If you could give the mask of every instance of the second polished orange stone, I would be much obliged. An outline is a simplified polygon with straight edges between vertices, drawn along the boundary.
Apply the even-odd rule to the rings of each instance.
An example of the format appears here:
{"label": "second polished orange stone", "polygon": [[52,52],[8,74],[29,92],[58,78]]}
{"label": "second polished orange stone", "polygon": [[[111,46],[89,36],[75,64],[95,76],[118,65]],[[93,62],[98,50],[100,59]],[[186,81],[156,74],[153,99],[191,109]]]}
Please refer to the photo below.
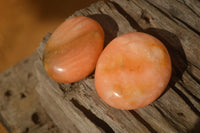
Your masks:
{"label": "second polished orange stone", "polygon": [[140,108],[145,106],[151,103],[159,97],[165,89],[170,79],[171,73],[171,62],[169,54],[167,50],[163,44],[159,40],[152,36],[144,33],[138,32],[132,32],[119,36],[109,43],[100,56],[96,67],[95,76],[95,83],[96,89],[99,95],[105,102],[111,106],[119,109],[130,110]]}
{"label": "second polished orange stone", "polygon": [[43,53],[43,61],[44,67],[49,76],[53,78],[55,81],[65,83],[70,83],[78,81],[84,78],[90,74],[94,69],[99,56],[103,48],[104,42],[104,33],[102,28],[97,22],[92,19],[87,17],[80,16],[78,17],[74,17],[67,20],[58,27],[52,35],[48,41]]}

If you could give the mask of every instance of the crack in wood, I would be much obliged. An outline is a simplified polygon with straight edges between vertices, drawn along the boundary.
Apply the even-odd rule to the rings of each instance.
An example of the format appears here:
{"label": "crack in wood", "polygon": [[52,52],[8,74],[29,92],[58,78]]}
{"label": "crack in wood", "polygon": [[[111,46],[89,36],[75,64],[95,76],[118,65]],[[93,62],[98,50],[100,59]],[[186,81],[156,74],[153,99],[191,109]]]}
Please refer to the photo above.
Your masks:
{"label": "crack in wood", "polygon": [[[197,17],[200,17],[200,15],[195,12],[185,1],[185,0],[182,0],[183,1],[183,3],[180,2],[182,4],[185,5],[186,7],[191,10]],[[179,1],[178,2],[179,2]]]}
{"label": "crack in wood", "polygon": [[143,28],[141,28],[137,22],[123,9],[120,5],[115,2],[111,1],[113,2],[111,2],[120,14],[126,18],[132,28],[137,30],[139,32],[144,32]]}
{"label": "crack in wood", "polygon": [[157,131],[146,121],[135,111],[134,110],[130,110],[132,111],[128,111],[141,123],[152,133],[157,133]]}
{"label": "crack in wood", "polygon": [[181,23],[195,33],[200,36],[200,32],[195,29],[191,26],[182,20],[172,14],[170,15],[172,16],[169,15],[158,7],[152,3],[148,1],[145,1],[148,3],[159,11],[168,18],[177,24],[178,24],[177,21]]}
{"label": "crack in wood", "polygon": [[80,81],[80,86],[81,84],[84,89],[85,90],[90,89],[92,92],[93,89],[87,85],[88,84],[84,81],[82,81],[81,83]]}
{"label": "crack in wood", "polygon": [[59,86],[58,88],[64,93],[62,94],[66,94],[66,90],[65,86],[61,83],[58,83],[58,87]]}
{"label": "crack in wood", "polygon": [[156,109],[165,120],[174,128],[178,131],[181,131],[181,128],[174,125],[178,125],[174,123],[172,119],[169,118],[171,117],[166,116],[164,112],[158,107],[154,104],[154,106]]}
{"label": "crack in wood", "polygon": [[105,2],[105,3],[108,7],[111,11],[112,9],[112,8],[110,4],[111,2],[111,4],[113,3],[109,0]]}
{"label": "crack in wood", "polygon": [[65,95],[71,92],[71,90],[72,92],[75,84],[76,83],[69,83],[71,84],[67,83],[58,83],[58,86],[60,87],[58,87],[63,93]]}
{"label": "crack in wood", "polygon": [[92,11],[88,8],[85,9],[88,14],[90,14]]}
{"label": "crack in wood", "polygon": [[200,99],[197,97],[191,92],[182,84],[184,84],[181,80],[181,83],[179,80],[178,84],[184,89],[186,93],[190,95],[196,102],[200,104]]}
{"label": "crack in wood", "polygon": [[168,14],[153,4],[151,2],[147,1],[146,1],[148,4],[156,9],[166,17],[178,25],[178,23],[172,19],[172,17]]}
{"label": "crack in wood", "polygon": [[99,118],[89,110],[82,105],[76,100],[73,98],[69,101],[73,102],[71,103],[82,112],[83,112],[83,113],[93,124],[102,129],[107,133],[114,133],[113,129],[109,126],[106,122]]}
{"label": "crack in wood", "polygon": [[200,80],[194,76],[191,72],[187,70],[186,72],[194,79],[194,81],[200,85]]}
{"label": "crack in wood", "polygon": [[200,112],[193,104],[189,99],[184,93],[174,86],[172,89],[179,95],[190,108],[196,115],[200,117]]}
{"label": "crack in wood", "polygon": [[100,14],[105,14],[101,11],[100,7],[98,10]]}
{"label": "crack in wood", "polygon": [[196,65],[191,63],[190,61],[189,63],[190,67],[194,66],[192,67],[195,67],[200,73],[200,68]]}
{"label": "crack in wood", "polygon": [[182,20],[177,17],[172,15],[173,18],[180,22],[188,28],[195,33],[200,36],[200,32],[195,29],[191,26]]}

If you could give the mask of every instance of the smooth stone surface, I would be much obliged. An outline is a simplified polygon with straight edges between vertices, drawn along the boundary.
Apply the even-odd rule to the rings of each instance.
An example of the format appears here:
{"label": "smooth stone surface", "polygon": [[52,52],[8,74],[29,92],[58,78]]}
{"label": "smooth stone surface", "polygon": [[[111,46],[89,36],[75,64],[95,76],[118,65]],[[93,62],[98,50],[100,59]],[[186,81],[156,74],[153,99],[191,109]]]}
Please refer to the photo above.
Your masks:
{"label": "smooth stone surface", "polygon": [[104,32],[101,26],[97,22],[92,19],[87,17],[80,16],[78,17],[74,17],[67,20],[58,27],[52,35],[48,41],[43,53],[43,61],[44,67],[49,76],[58,82],[69,83],[75,82],[80,80],[84,78],[90,74],[94,69],[96,65],[97,60],[103,48],[104,42]]}
{"label": "smooth stone surface", "polygon": [[95,77],[95,83],[96,89],[100,97],[108,104],[113,107],[120,109],[130,110],[143,107],[151,103],[159,97],[165,89],[170,79],[172,70],[170,57],[167,50],[163,44],[159,40],[152,36],[145,33],[137,32],[132,32],[134,33],[129,33],[119,36],[109,43],[100,56],[96,66]]}

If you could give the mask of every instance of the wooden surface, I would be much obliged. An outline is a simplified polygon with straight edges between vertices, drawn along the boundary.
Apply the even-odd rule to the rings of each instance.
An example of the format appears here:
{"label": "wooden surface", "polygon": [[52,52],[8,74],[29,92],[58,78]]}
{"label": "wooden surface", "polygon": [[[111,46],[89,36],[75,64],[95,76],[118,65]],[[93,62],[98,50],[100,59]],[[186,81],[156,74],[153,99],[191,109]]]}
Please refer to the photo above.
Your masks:
{"label": "wooden surface", "polygon": [[[40,103],[39,96],[36,91],[35,88],[38,82],[38,81],[36,77],[34,66],[34,62],[39,59],[36,53],[34,54],[28,58],[22,61],[13,67],[9,69],[0,75],[0,111],[0,120],[10,133],[59,133],[58,129],[53,123],[42,107]],[[2,132],[0,129],[0,133],[3,133],[5,132]]]}
{"label": "wooden surface", "polygon": [[[200,132],[200,19],[199,15],[200,9],[200,2],[196,0],[166,0],[162,1],[156,0],[111,0],[107,2],[98,2],[85,9],[75,12],[72,16],[88,16],[99,22],[105,30],[106,44],[115,37],[124,33],[136,31],[145,32],[153,35],[159,39],[165,44],[169,51],[171,56],[173,67],[173,72],[171,80],[165,92],[162,96],[153,103],[146,107],[140,109],[128,111],[118,110],[108,106],[99,98],[95,90],[94,83],[94,75],[92,74],[86,78],[78,82],[71,84],[59,84],[52,80],[44,71],[41,60],[36,62],[37,76],[39,80],[39,84],[36,88],[41,97],[41,101],[47,112],[63,133],[64,132],[84,132],[82,133],[111,132],[123,133],[130,132],[141,133],[152,132],[173,133]],[[42,43],[38,51],[38,52],[42,59],[42,50],[50,35],[50,33]]]}
{"label": "wooden surface", "polygon": [[[78,82],[71,84],[59,84],[52,80],[44,71],[42,63],[42,52],[47,40],[51,36],[48,33],[38,49],[39,59],[36,53],[27,60],[31,60],[29,66],[22,62],[9,70],[10,72],[6,72],[0,76],[1,80],[0,84],[1,86],[1,99],[8,102],[4,104],[0,103],[1,110],[0,115],[4,125],[15,128],[22,127],[27,124],[31,131],[41,127],[33,122],[24,123],[16,122],[16,120],[24,116],[20,115],[20,111],[16,114],[15,110],[20,110],[21,103],[5,100],[14,97],[19,98],[24,96],[20,93],[29,94],[24,92],[25,88],[35,88],[40,96],[40,102],[61,132],[66,133],[70,132],[75,133],[83,132],[84,133],[110,132],[125,133],[146,133],[150,132],[169,133],[188,133],[186,132],[196,133],[200,132],[200,16],[200,2],[197,0],[165,0],[161,1],[157,0],[111,0],[107,2],[101,1],[93,4],[89,7],[76,12],[71,16],[88,16],[94,19],[100,23],[104,29],[105,33],[105,45],[115,37],[124,33],[136,31],[145,32],[153,35],[162,41],[168,49],[171,56],[173,68],[172,77],[166,90],[160,98],[148,106],[137,110],[125,111],[112,108],[103,102],[96,93],[94,85],[94,73],[86,78]],[[49,119],[45,112],[40,111],[44,113],[40,117],[47,117],[46,122],[40,125],[48,125]],[[8,97],[6,92],[8,88],[13,88],[12,93],[12,97]],[[38,80],[28,80],[28,73],[30,69],[32,73],[32,77]],[[41,110],[39,102],[31,106],[38,106],[38,109]],[[30,117],[35,112],[40,112],[35,110],[26,116]],[[47,127],[42,132],[48,132]],[[26,87],[19,85],[24,83]],[[14,109],[8,109],[8,107],[14,107]],[[2,111],[3,107],[8,110]],[[20,88],[23,90],[16,90]],[[34,103],[32,100],[30,103]],[[13,132],[15,130],[11,128]]]}

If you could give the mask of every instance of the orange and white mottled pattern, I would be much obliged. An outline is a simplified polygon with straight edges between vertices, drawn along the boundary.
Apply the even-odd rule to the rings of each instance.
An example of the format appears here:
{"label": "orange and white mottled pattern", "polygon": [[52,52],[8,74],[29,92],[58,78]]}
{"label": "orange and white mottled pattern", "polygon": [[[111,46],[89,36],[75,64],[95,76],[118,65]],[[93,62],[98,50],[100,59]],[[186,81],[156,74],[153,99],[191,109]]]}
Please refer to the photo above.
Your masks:
{"label": "orange and white mottled pattern", "polygon": [[170,79],[171,75],[171,62],[170,57],[167,50],[163,44],[159,40],[152,36],[147,34],[138,32],[128,33],[120,36],[113,40],[104,50],[100,56],[96,66],[95,79],[95,83],[96,89],[100,97],[107,103],[111,106],[116,108],[129,110],[143,107],[149,104],[155,100],[159,97],[166,87]]}

